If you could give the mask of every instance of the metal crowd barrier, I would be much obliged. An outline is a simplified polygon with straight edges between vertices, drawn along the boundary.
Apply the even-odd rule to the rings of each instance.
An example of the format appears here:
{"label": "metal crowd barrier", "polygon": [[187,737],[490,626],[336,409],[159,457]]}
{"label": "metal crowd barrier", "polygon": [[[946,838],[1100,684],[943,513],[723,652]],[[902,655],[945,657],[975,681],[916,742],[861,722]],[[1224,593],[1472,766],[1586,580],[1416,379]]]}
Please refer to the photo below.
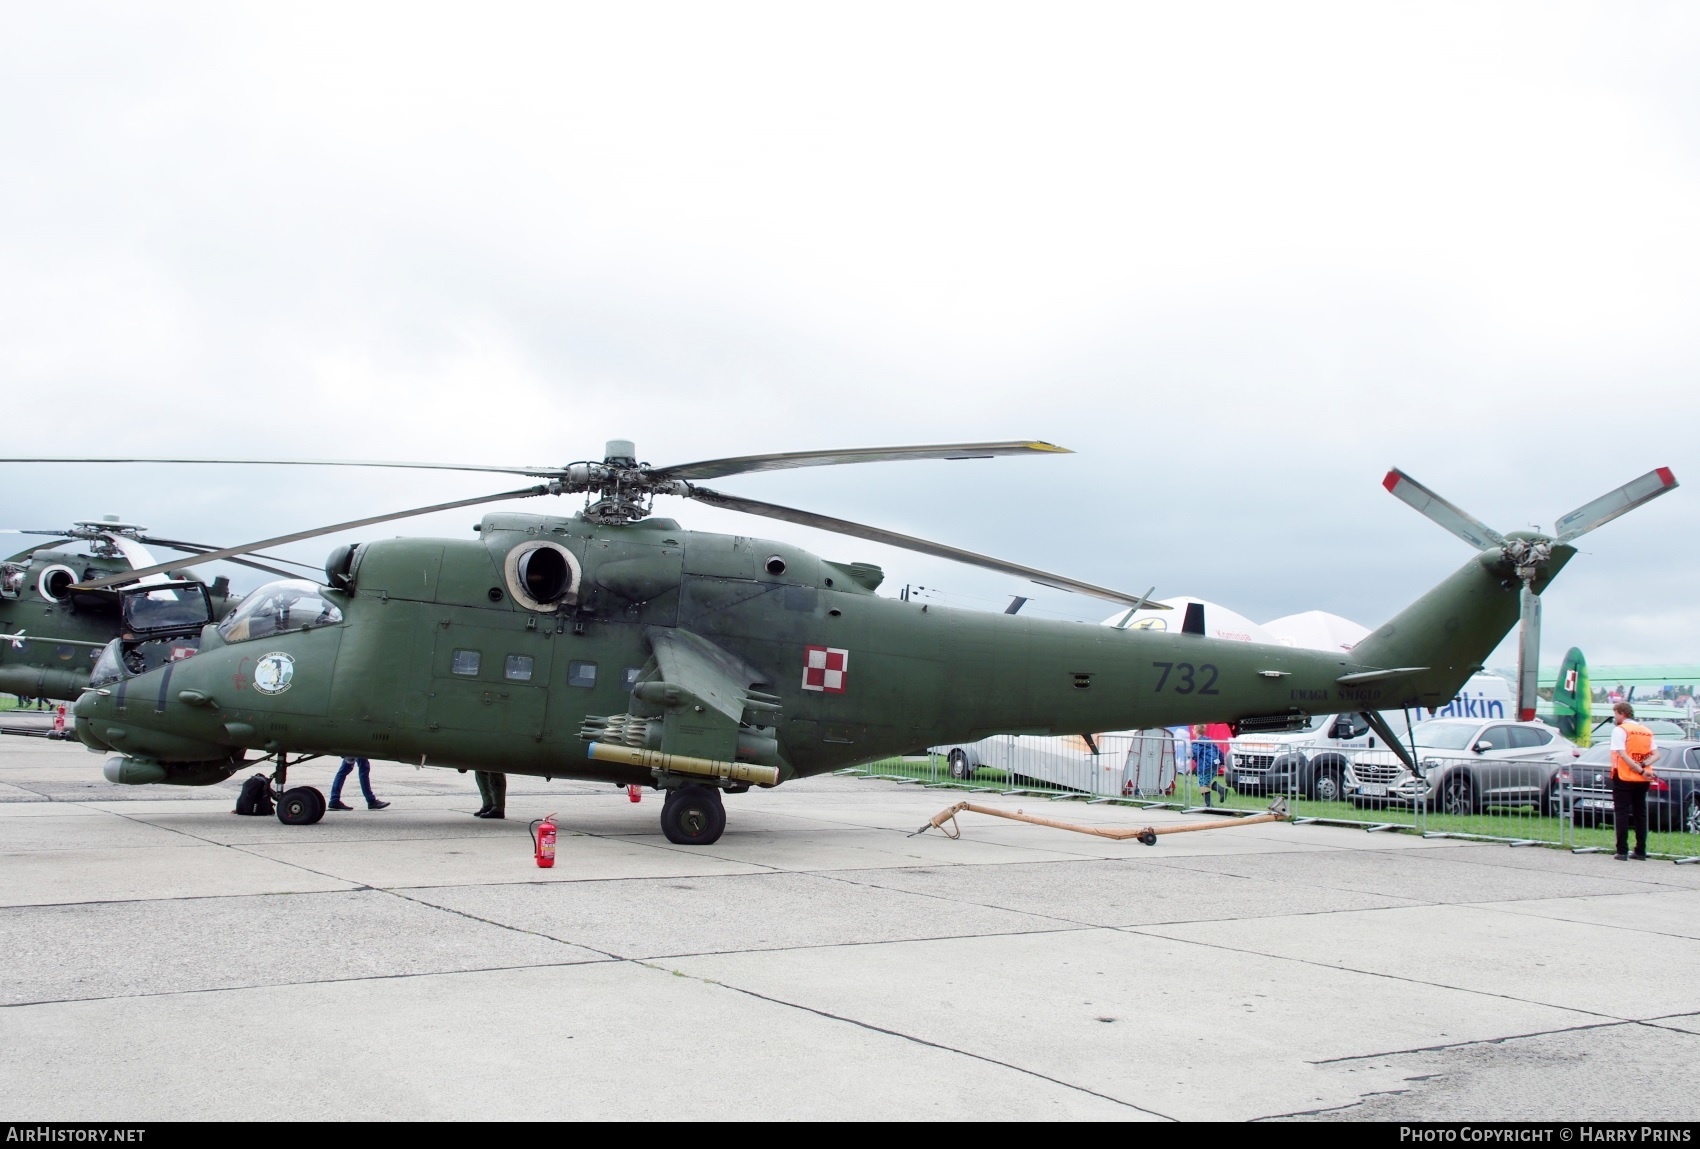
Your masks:
{"label": "metal crowd barrier", "polygon": [[[938,747],[927,755],[879,760],[845,772],[941,789],[1046,796],[1059,801],[1103,802],[1191,811],[1216,808],[1261,813],[1276,794],[1287,797],[1295,822],[1360,826],[1372,832],[1411,832],[1430,836],[1608,853],[1615,849],[1609,778],[1601,785],[1602,768],[1566,753],[1547,759],[1504,761],[1462,752],[1422,753],[1420,779],[1384,750],[1364,753],[1326,744],[1279,743],[1274,753],[1231,746],[1214,778],[1201,779],[1196,757],[1179,756],[1166,731],[1079,737],[998,736],[972,745],[979,764],[965,771],[953,747]],[[1657,791],[1650,796],[1649,854],[1670,860],[1700,862],[1700,804],[1691,812],[1661,801]]]}

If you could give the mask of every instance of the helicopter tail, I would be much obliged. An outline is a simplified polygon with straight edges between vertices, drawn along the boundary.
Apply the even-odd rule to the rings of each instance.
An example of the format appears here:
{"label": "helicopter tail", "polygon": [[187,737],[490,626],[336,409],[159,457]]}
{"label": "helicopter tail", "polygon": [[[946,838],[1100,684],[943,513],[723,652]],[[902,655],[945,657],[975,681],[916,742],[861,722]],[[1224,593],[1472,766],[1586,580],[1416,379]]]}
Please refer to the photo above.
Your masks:
{"label": "helicopter tail", "polygon": [[[1521,614],[1522,583],[1515,567],[1497,545],[1485,550],[1352,648],[1352,660],[1365,669],[1344,676],[1341,683],[1380,688],[1379,707],[1440,707],[1453,698],[1518,622]],[[1532,587],[1538,595],[1576,552],[1572,547],[1559,543],[1543,563]]]}

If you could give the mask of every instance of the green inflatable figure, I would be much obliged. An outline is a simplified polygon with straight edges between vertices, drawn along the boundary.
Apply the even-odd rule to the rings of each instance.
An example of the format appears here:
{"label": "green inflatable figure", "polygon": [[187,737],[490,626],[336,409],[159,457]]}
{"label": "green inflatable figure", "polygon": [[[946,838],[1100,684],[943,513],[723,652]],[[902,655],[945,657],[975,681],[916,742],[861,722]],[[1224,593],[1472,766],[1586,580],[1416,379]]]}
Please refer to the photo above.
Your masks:
{"label": "green inflatable figure", "polygon": [[1578,746],[1586,748],[1591,744],[1592,724],[1592,697],[1585,660],[1580,648],[1572,647],[1563,660],[1553,694],[1553,711],[1555,723],[1560,734]]}

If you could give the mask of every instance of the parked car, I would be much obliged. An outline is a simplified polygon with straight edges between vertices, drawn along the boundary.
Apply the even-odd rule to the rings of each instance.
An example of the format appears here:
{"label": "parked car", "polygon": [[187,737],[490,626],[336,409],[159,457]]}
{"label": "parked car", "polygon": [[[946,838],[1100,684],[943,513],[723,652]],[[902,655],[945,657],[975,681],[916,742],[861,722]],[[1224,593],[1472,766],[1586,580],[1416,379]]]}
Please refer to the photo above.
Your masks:
{"label": "parked car", "polygon": [[[1242,793],[1292,793],[1308,798],[1330,801],[1345,799],[1345,769],[1347,761],[1362,750],[1377,749],[1380,741],[1359,713],[1314,715],[1301,729],[1241,734],[1232,741],[1228,780]],[[1417,711],[1415,718],[1468,717],[1481,721],[1516,713],[1510,684],[1499,676],[1485,673],[1473,676],[1450,703],[1436,711]],[[1380,716],[1399,737],[1407,738],[1407,711],[1386,711]]]}
{"label": "parked car", "polygon": [[[1648,792],[1648,820],[1651,829],[1700,833],[1700,741],[1669,742],[1661,740],[1656,744],[1662,758],[1654,765],[1656,777]],[[1609,824],[1614,820],[1610,773],[1610,743],[1589,748],[1569,768],[1569,780],[1572,785],[1572,821],[1578,826]]]}
{"label": "parked car", "polygon": [[1417,724],[1411,733],[1423,777],[1416,777],[1390,749],[1359,752],[1346,765],[1346,794],[1355,805],[1425,803],[1427,807],[1451,814],[1474,814],[1489,806],[1510,807],[1533,805],[1548,813],[1560,812],[1559,770],[1578,759],[1579,749],[1543,722],[1482,721],[1478,719],[1437,719]]}

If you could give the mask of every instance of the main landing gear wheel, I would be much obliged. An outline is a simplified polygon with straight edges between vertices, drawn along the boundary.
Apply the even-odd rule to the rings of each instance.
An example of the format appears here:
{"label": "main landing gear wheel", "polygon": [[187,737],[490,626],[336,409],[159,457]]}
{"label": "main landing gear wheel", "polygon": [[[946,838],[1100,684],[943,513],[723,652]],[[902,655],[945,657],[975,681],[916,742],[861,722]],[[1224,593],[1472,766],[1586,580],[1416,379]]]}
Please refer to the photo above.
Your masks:
{"label": "main landing gear wheel", "polygon": [[309,825],[319,822],[326,812],[327,804],[323,794],[314,787],[301,786],[286,790],[276,801],[276,816],[281,823],[288,825]]}
{"label": "main landing gear wheel", "polygon": [[969,765],[965,752],[960,749],[953,749],[950,753],[948,759],[950,777],[957,780],[966,780],[973,775],[973,767]]}
{"label": "main landing gear wheel", "polygon": [[666,838],[674,844],[693,845],[708,845],[717,841],[725,828],[725,814],[719,789],[697,784],[688,784],[668,792],[661,814],[661,825]]}

